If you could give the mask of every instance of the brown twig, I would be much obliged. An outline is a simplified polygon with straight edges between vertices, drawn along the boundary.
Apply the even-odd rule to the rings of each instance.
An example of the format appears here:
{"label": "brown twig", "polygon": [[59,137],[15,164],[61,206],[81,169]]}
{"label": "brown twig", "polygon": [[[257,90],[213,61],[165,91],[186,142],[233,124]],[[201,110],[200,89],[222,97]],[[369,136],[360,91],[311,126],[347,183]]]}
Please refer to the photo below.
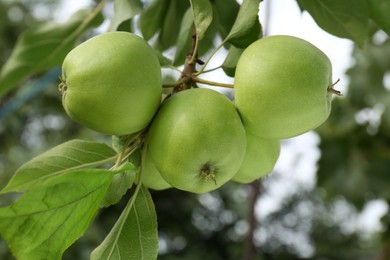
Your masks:
{"label": "brown twig", "polygon": [[388,241],[386,245],[384,247],[380,253],[375,259],[378,260],[386,260],[390,259],[390,241]]}
{"label": "brown twig", "polygon": [[195,28],[192,37],[192,41],[191,48],[187,55],[185,62],[184,67],[179,78],[177,82],[179,83],[180,82],[176,88],[175,86],[174,92],[178,92],[182,90],[190,88],[194,83],[191,78],[192,76],[196,71],[196,65],[198,61],[198,56],[196,47],[197,43],[197,36]]}
{"label": "brown twig", "polygon": [[258,224],[258,221],[256,220],[255,211],[255,207],[258,200],[260,194],[261,182],[260,180],[257,180],[249,184],[250,190],[250,196],[248,214],[248,224],[249,226],[245,244],[245,248],[243,260],[251,260],[255,259],[254,233],[255,229]]}

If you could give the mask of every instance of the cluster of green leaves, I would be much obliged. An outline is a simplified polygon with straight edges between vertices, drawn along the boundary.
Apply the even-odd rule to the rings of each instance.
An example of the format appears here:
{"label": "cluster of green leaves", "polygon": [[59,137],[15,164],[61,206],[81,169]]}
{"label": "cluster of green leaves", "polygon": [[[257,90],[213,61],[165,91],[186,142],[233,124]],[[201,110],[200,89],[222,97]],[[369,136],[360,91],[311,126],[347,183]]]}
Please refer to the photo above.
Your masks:
{"label": "cluster of green leaves", "polygon": [[[157,257],[157,218],[149,191],[141,185],[132,187],[139,166],[128,161],[119,167],[107,168],[118,160],[118,151],[102,143],[79,140],[73,140],[60,145],[24,164],[17,172],[0,194],[15,193],[20,197],[14,202],[0,209],[0,233],[7,242],[14,255],[21,259],[59,259],[65,250],[76,240],[82,236],[98,212],[100,208],[117,203],[129,189],[132,195],[120,217],[105,240],[91,254],[92,259],[120,259],[124,255],[129,259],[152,259]],[[227,75],[233,76],[239,56],[246,47],[261,36],[261,28],[258,18],[260,0],[245,0],[241,6],[234,0],[193,0],[189,1],[175,0],[152,0],[145,6],[141,0],[115,0],[114,5],[114,15],[111,21],[110,30],[120,30],[135,31],[134,25],[139,28],[144,38],[150,41],[160,54],[162,65],[173,66],[183,65],[191,45],[193,32],[196,31],[199,56],[204,55],[224,47],[230,50],[222,66]],[[104,19],[101,11],[106,1],[102,1],[95,10],[81,10],[64,23],[47,22],[30,28],[21,34],[11,55],[0,72],[0,98],[32,75],[43,72],[60,65],[65,56],[88,30],[101,24]],[[350,39],[363,47],[370,20],[376,23],[388,34],[390,30],[386,17],[390,5],[374,0],[358,0],[352,7],[350,1],[332,0],[323,1],[297,0],[301,9],[308,11],[323,29],[337,36]],[[171,60],[163,56],[164,51],[175,47],[175,57]],[[214,40],[218,36],[223,40],[220,46],[214,48]],[[138,24],[134,24],[135,16],[139,16]],[[179,23],[181,30],[176,30]]]}
{"label": "cluster of green leaves", "polygon": [[[63,252],[77,239],[85,232],[101,206],[108,206],[120,199],[129,187],[120,190],[117,186],[131,185],[135,175],[134,165],[127,163],[114,170],[95,167],[116,161],[116,151],[104,144],[79,140],[73,140],[62,144],[44,153],[23,165],[15,174],[11,180],[1,193],[16,192],[22,193],[17,201],[8,206],[1,208],[0,215],[0,233],[8,242],[12,251],[18,259],[60,259]],[[132,255],[133,259],[154,258],[157,252],[157,241],[156,218],[152,201],[149,192],[142,185],[135,190],[133,198],[104,242],[96,249],[92,255],[94,259],[117,259],[118,254]]]}
{"label": "cluster of green leaves", "polygon": [[[149,40],[157,34],[158,35],[153,43],[155,48],[161,52],[175,46],[175,54],[173,60],[165,58],[161,65],[171,65],[178,66],[184,64],[189,51],[191,47],[192,37],[195,28],[199,44],[197,51],[198,55],[202,56],[214,48],[214,40],[218,36],[224,40],[215,51],[224,46],[231,49],[231,53],[226,59],[222,67],[227,74],[233,76],[235,67],[242,50],[254,41],[261,37],[261,28],[258,17],[260,0],[244,1],[241,7],[236,1],[232,0],[227,1],[219,0],[211,1],[207,0],[199,1],[182,1],[172,0],[168,1],[154,0],[140,15],[139,27],[145,40]],[[180,24],[180,30],[177,30],[177,24]],[[236,50],[241,48],[241,52]]]}
{"label": "cluster of green leaves", "polygon": [[349,39],[355,42],[359,47],[363,47],[368,37],[369,25],[370,22],[374,22],[390,35],[390,24],[388,18],[388,14],[390,11],[390,1],[372,0],[360,0],[354,1],[353,5],[348,1],[326,0],[327,1],[315,0],[297,0],[298,3],[302,11],[304,10],[310,13],[310,14],[319,26],[326,31],[338,37]]}

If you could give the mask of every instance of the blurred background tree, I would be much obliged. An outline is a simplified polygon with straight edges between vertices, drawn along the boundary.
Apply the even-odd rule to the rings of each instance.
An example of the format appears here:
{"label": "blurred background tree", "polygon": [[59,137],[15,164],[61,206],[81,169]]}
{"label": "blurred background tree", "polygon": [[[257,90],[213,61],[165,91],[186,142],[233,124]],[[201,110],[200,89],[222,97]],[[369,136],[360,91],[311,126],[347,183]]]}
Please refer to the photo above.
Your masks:
{"label": "blurred background tree", "polygon": [[[309,135],[314,138],[319,158],[309,161],[303,154],[295,156],[292,164],[297,167],[286,172],[278,168],[260,182],[247,185],[229,183],[217,191],[201,195],[195,195],[175,190],[153,191],[152,195],[155,203],[159,222],[160,259],[241,259],[244,255],[249,259],[350,259],[390,259],[390,216],[388,210],[390,195],[390,110],[390,37],[371,24],[370,34],[363,50],[355,47],[352,55],[354,62],[347,74],[349,81],[348,89],[342,98],[335,99],[331,116],[325,124]],[[17,168],[29,159],[66,140],[77,138],[92,139],[110,143],[110,138],[79,126],[65,115],[57,88],[58,79],[50,74],[44,74],[29,80],[19,88],[0,99],[0,188],[4,187]],[[37,1],[12,1],[0,0],[0,69],[11,52],[20,33],[32,24],[53,19],[54,11],[60,6],[57,0]],[[103,210],[84,236],[65,252],[64,259],[88,259],[90,253],[102,240],[115,222],[125,205],[123,202]],[[298,170],[300,164],[312,164],[316,166],[316,182],[308,185],[292,181],[290,175]],[[382,219],[379,227],[365,229],[363,224],[373,218],[364,218],[376,204],[380,205]],[[0,239],[0,259],[13,259],[5,243]],[[296,145],[293,140],[285,140],[283,144],[283,149]],[[0,206],[6,204],[8,200],[4,195],[0,201]],[[288,189],[284,196],[280,196],[281,189]]]}

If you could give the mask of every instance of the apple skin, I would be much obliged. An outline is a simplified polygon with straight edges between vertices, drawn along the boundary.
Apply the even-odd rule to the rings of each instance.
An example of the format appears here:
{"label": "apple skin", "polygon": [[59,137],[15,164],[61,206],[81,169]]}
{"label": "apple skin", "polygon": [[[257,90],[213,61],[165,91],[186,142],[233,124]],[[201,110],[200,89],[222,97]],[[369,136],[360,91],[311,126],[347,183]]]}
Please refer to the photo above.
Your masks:
{"label": "apple skin", "polygon": [[148,149],[144,149],[142,153],[142,157],[141,170],[140,174],[142,174],[142,183],[147,187],[154,190],[163,190],[173,187],[165,181],[156,167],[155,164],[147,150]]}
{"label": "apple skin", "polygon": [[125,32],[107,32],[94,37],[84,42],[75,48],[65,57],[62,67],[62,82],[59,87],[62,93],[62,100],[65,111],[74,120],[80,124],[99,132],[114,135],[124,135],[138,132],[148,125],[160,105],[162,92],[161,66],[155,53],[145,40],[131,33]]}
{"label": "apple skin", "polygon": [[280,140],[276,139],[269,139],[261,138],[252,134],[247,131],[246,136],[247,144],[245,156],[243,162],[239,171],[235,175],[232,179],[233,181],[241,183],[249,183],[254,181],[270,173],[273,169],[279,157],[280,151]]}
{"label": "apple skin", "polygon": [[148,135],[148,150],[157,168],[163,177],[169,184],[178,189],[195,193],[204,193],[217,189],[230,180],[239,169],[243,160],[246,146],[245,131],[238,113],[233,104],[227,97],[222,94],[210,89],[194,88],[177,93],[163,103],[159,111],[151,124]]}
{"label": "apple skin", "polygon": [[276,35],[257,40],[245,49],[237,64],[234,87],[235,91],[235,103],[245,126],[248,131],[260,137],[275,139],[280,139],[293,137],[314,129],[320,125],[328,118],[331,108],[332,91],[328,91],[332,84],[332,68],[330,60],[323,52],[309,42],[292,36]]}

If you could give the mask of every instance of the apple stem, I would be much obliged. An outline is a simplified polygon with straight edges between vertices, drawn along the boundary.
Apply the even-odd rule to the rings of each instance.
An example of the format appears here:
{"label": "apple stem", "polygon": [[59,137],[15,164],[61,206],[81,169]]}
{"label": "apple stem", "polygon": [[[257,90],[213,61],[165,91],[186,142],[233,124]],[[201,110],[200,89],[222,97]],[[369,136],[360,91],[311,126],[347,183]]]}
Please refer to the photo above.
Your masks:
{"label": "apple stem", "polygon": [[214,71],[222,68],[222,65],[219,66],[211,69],[205,70],[201,73],[203,74],[208,73],[210,72],[213,72]]}
{"label": "apple stem", "polygon": [[194,76],[190,78],[192,79],[192,80],[196,82],[205,84],[213,86],[223,87],[228,88],[234,88],[234,85],[232,84],[223,83],[211,81],[199,78],[195,76]]}
{"label": "apple stem", "polygon": [[[170,84],[165,84],[161,87],[166,88],[173,88],[173,90],[167,97],[167,98],[174,94],[183,90],[189,89],[193,87],[197,87],[195,83],[200,83],[215,86],[229,88],[234,88],[234,84],[229,84],[205,80],[197,77],[199,75],[202,73],[209,72],[221,68],[221,66],[207,71],[205,69],[212,56],[221,48],[223,47],[223,43],[215,49],[213,53],[209,56],[205,63],[198,58],[198,47],[199,41],[196,28],[194,30],[192,37],[192,41],[191,48],[188,53],[185,61],[183,69],[179,78],[176,83]],[[197,71],[196,66],[197,64],[202,65],[201,71]]]}
{"label": "apple stem", "polygon": [[174,88],[179,86],[181,84],[177,83],[173,83],[169,84],[163,84],[162,87],[165,88]]}
{"label": "apple stem", "polygon": [[339,91],[333,88],[340,80],[341,79],[337,79],[336,81],[329,86],[328,87],[327,91],[338,96],[342,96],[342,93]]}
{"label": "apple stem", "polygon": [[118,155],[114,168],[116,168],[120,166],[133,152],[143,144],[145,136],[145,132],[144,131],[140,131],[136,136],[129,136],[129,137],[126,141],[123,149]]}
{"label": "apple stem", "polygon": [[205,70],[208,64],[214,55],[223,47],[226,42],[226,38],[219,46],[217,46],[209,56],[199,71],[194,74],[197,76],[201,74],[204,73]]}

